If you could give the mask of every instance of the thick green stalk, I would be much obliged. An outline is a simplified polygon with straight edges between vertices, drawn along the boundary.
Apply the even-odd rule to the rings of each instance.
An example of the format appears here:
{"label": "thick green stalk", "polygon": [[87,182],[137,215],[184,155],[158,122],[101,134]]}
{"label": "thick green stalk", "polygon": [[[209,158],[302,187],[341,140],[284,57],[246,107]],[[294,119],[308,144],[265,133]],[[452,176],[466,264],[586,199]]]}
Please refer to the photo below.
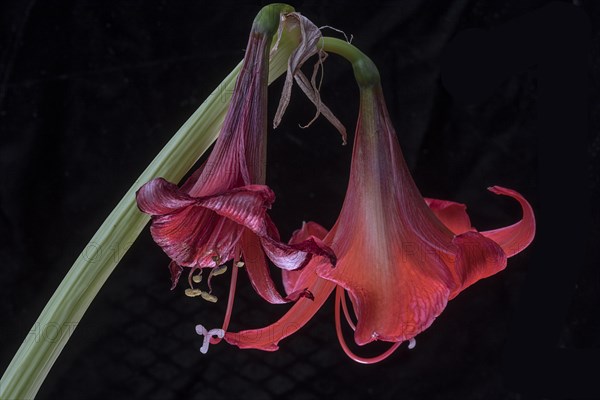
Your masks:
{"label": "thick green stalk", "polygon": [[380,77],[378,69],[371,59],[353,45],[345,41],[335,38],[327,37],[323,37],[319,42],[318,46],[327,52],[330,52],[338,55],[344,58],[351,63],[358,86],[362,89],[366,89],[380,84]]}
{"label": "thick green stalk", "polygon": [[[149,220],[148,216],[138,211],[135,199],[135,192],[143,184],[156,177],[163,177],[170,181],[179,182],[217,137],[231,98],[224,96],[232,91],[241,67],[241,62],[184,124],[134,183],[104,222],[75,262],[45,307],[0,380],[0,399],[31,399],[35,396],[48,373],[90,304],[115,267],[138,236]],[[269,84],[286,71],[288,58],[299,42],[299,31],[284,33],[269,66]],[[279,11],[294,11],[284,5],[272,5],[264,7],[258,15],[275,15],[278,22]]]}

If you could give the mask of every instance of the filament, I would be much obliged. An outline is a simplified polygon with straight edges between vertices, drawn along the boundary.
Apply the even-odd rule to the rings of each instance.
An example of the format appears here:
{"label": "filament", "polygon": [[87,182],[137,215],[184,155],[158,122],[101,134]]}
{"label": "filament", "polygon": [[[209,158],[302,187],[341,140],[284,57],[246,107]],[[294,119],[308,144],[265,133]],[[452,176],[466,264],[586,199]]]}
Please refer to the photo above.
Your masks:
{"label": "filament", "polygon": [[[341,301],[342,309],[344,313],[346,320],[348,324],[354,332],[356,330],[356,326],[354,322],[353,322],[349,312],[346,300],[346,298],[342,288]],[[336,292],[336,299],[337,297],[337,290]]]}
{"label": "filament", "polygon": [[[388,357],[399,347],[402,342],[396,342],[387,350],[378,356],[372,357],[362,357],[357,355],[350,350],[343,336],[340,314],[340,308],[344,308],[345,300],[341,299],[345,297],[344,290],[339,284],[336,289],[335,318],[337,336],[341,346],[347,356],[356,362],[364,364],[373,364],[384,360]],[[348,319],[349,315],[347,313],[346,318]],[[346,306],[344,310],[348,310]]]}

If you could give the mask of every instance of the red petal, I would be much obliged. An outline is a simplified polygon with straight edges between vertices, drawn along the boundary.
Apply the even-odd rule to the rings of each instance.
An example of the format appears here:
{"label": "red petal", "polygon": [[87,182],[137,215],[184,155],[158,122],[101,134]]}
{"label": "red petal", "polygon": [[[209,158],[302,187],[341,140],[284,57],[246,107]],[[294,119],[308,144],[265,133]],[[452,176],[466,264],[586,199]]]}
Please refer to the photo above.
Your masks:
{"label": "red petal", "polygon": [[452,291],[449,298],[452,299],[467,287],[480,280],[495,274],[505,268],[507,263],[507,258],[504,252],[498,244],[476,232],[467,232],[457,236],[452,240],[458,249],[454,262],[454,266],[451,268],[457,285]]}
{"label": "red petal", "polygon": [[170,289],[173,290],[176,286],[183,271],[183,267],[182,267],[172,260],[169,265],[169,267],[171,278],[171,282],[172,284]]}
{"label": "red petal", "polygon": [[[320,225],[310,221],[306,223],[303,223],[302,227],[294,232],[289,242],[291,244],[295,244],[304,241],[311,237],[314,237],[321,240],[326,236],[328,231]],[[282,277],[285,290],[288,295],[303,288],[308,286],[306,280],[307,274],[305,274],[306,268],[299,270],[282,270]]]}
{"label": "red petal", "polygon": [[267,301],[273,304],[279,304],[297,300],[301,296],[306,294],[303,290],[292,294],[294,295],[283,298],[278,292],[271,277],[267,260],[258,237],[249,230],[245,230],[241,237],[243,259],[252,285],[257,293]]}
{"label": "red petal", "polygon": [[260,185],[249,185],[211,196],[201,197],[192,197],[182,192],[177,186],[159,178],[148,183],[138,191],[138,204],[143,211],[153,215],[151,230],[154,239],[174,262],[182,266],[196,266],[205,267],[213,264],[212,257],[218,255],[223,263],[233,256],[234,249],[244,226],[260,235],[266,235],[268,230],[266,210],[274,200],[274,195],[268,187]]}
{"label": "red petal", "polygon": [[[303,298],[299,299],[289,310],[285,315],[272,325],[259,329],[247,330],[235,333],[230,331],[225,334],[225,340],[229,343],[237,346],[241,348],[251,348],[269,351],[273,351],[278,350],[278,342],[282,339],[293,334],[306,324],[310,318],[314,315],[327,299],[336,286],[331,282],[318,278],[314,272],[316,267],[321,264],[319,260],[315,259],[306,266],[304,270],[311,278],[307,280],[310,292],[314,295],[314,300]],[[330,264],[326,264],[329,269]]]}
{"label": "red petal", "polygon": [[261,185],[248,185],[231,190],[217,195],[198,198],[196,205],[212,210],[219,214],[248,228],[259,235],[267,235],[267,230],[266,209],[270,208],[275,198],[273,193],[267,186]]}
{"label": "red petal", "polygon": [[218,255],[223,262],[232,257],[235,246],[241,234],[243,227],[233,221],[223,217],[210,210],[201,207],[189,206],[177,212],[154,217],[150,230],[155,241],[172,260],[182,266],[196,266],[201,267],[214,266],[213,257]]}
{"label": "red petal", "polygon": [[455,234],[460,234],[469,231],[473,231],[469,217],[466,212],[466,206],[463,204],[450,201],[427,198],[425,198],[426,203],[440,221]]}
{"label": "red petal", "polygon": [[319,276],[337,283],[348,291],[358,321],[355,333],[355,342],[360,346],[375,340],[382,340],[395,342],[409,340],[430,326],[446,305],[452,283],[452,279],[443,260],[432,247],[416,239],[412,241],[389,237],[382,242],[370,237],[349,234],[346,238],[343,251],[336,268],[319,267],[317,271]]}
{"label": "red petal", "polygon": [[170,213],[195,203],[195,199],[184,193],[175,185],[162,178],[156,178],[143,185],[136,193],[136,199],[138,206],[141,211],[150,215],[162,215]]}
{"label": "red petal", "polygon": [[532,241],[535,235],[535,216],[532,208],[525,198],[516,191],[498,186],[494,186],[487,189],[494,193],[509,196],[517,200],[520,204],[522,208],[523,216],[521,220],[514,224],[506,227],[488,231],[481,232],[481,234],[497,243],[504,251],[508,257],[514,256],[526,248]]}
{"label": "red petal", "polygon": [[[312,236],[305,240],[287,245],[275,239],[271,236],[261,236],[261,242],[266,253],[270,260],[279,268],[283,270],[293,270],[300,269],[306,266],[313,256],[322,256],[327,258],[333,266],[336,262],[336,257],[332,249],[320,239],[316,237]],[[271,231],[275,230],[274,226],[269,219],[265,222],[270,226],[268,230]]]}

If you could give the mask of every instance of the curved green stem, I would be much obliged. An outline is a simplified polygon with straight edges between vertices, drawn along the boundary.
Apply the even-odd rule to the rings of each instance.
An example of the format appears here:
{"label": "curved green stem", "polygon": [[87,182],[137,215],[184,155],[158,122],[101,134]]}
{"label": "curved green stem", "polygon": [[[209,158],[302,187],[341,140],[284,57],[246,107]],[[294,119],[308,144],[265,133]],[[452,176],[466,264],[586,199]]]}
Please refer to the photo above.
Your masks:
{"label": "curved green stem", "polygon": [[380,77],[378,69],[371,59],[353,45],[345,41],[336,38],[328,37],[324,37],[320,39],[318,46],[327,52],[330,52],[338,55],[346,59],[351,63],[357,83],[362,90],[380,84]]}

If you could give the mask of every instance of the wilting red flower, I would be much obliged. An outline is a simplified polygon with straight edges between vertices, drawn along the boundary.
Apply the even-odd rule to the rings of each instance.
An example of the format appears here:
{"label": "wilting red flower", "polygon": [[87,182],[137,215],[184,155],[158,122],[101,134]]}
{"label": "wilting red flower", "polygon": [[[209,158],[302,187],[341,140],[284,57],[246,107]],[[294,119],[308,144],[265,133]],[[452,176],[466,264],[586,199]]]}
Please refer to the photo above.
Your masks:
{"label": "wilting red flower", "polygon": [[236,82],[230,105],[214,148],[206,162],[180,187],[161,178],[154,179],[141,187],[137,193],[137,200],[140,210],[152,216],[151,235],[173,261],[170,265],[172,288],[176,285],[184,267],[190,268],[188,294],[192,296],[201,295],[207,300],[216,301],[215,296],[193,288],[192,281],[197,282],[201,279],[194,271],[211,268],[210,278],[223,270],[222,265],[232,259],[240,266],[242,259],[254,287],[263,298],[273,303],[292,301],[304,296],[312,297],[303,287],[284,298],[277,292],[271,279],[265,254],[279,268],[291,270],[303,267],[315,253],[335,262],[334,254],[315,237],[292,245],[281,243],[277,230],[266,212],[274,201],[274,194],[265,184],[266,160],[267,102],[269,45],[275,32],[265,32],[264,26],[257,26],[255,21],[249,40],[240,74]]}
{"label": "wilting red flower", "polygon": [[[225,340],[242,348],[254,348],[273,351],[278,349],[278,342],[301,328],[317,311],[336,287],[336,320],[339,339],[346,353],[359,362],[376,362],[391,354],[402,342],[409,341],[412,349],[415,336],[429,327],[451,299],[472,284],[505,268],[507,259],[527,247],[533,239],[535,231],[534,213],[528,202],[517,192],[496,186],[488,189],[494,193],[512,197],[520,203],[524,217],[513,225],[492,231],[478,232],[473,228],[462,204],[439,200],[424,199],[417,188],[406,165],[387,111],[380,84],[361,89],[360,108],[355,137],[349,184],[342,210],[333,228],[328,232],[317,224],[307,223],[292,237],[292,244],[310,237],[320,238],[335,251],[339,261],[334,269],[320,257],[315,258],[301,271],[284,271],[284,285],[288,294],[306,286],[314,295],[314,301],[301,299],[277,322],[265,328],[225,334]],[[394,342],[392,348],[378,357],[367,359],[354,355],[348,348],[341,334],[340,309],[344,311],[359,346],[377,340]],[[356,325],[351,319],[346,303],[344,290],[348,292],[357,320]]]}

